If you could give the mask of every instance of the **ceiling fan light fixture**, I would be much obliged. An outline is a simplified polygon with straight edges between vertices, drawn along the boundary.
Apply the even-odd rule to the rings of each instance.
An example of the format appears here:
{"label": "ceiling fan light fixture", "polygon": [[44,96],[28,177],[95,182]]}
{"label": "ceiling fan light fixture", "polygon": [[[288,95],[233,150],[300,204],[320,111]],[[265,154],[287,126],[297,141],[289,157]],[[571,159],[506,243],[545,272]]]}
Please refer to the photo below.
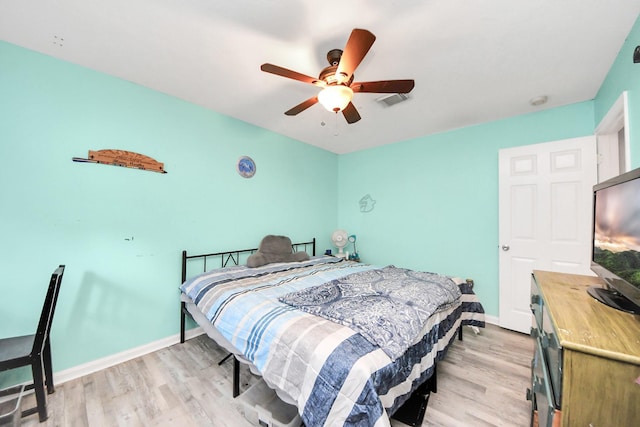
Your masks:
{"label": "ceiling fan light fixture", "polygon": [[317,103],[321,103],[326,110],[337,113],[341,111],[348,125],[358,122],[361,118],[355,106],[351,101],[355,92],[360,93],[389,93],[408,94],[414,87],[415,83],[413,79],[354,82],[354,72],[371,48],[376,38],[369,30],[354,28],[343,50],[337,49],[330,50],[327,55],[327,59],[330,65],[321,70],[317,78],[269,63],[262,64],[260,69],[265,72],[321,87],[320,92],[284,112],[288,116],[295,116],[311,107]]}
{"label": "ceiling fan light fixture", "polygon": [[343,110],[350,103],[353,96],[353,91],[350,87],[343,85],[331,85],[321,90],[317,97],[319,102],[329,111],[338,113]]}

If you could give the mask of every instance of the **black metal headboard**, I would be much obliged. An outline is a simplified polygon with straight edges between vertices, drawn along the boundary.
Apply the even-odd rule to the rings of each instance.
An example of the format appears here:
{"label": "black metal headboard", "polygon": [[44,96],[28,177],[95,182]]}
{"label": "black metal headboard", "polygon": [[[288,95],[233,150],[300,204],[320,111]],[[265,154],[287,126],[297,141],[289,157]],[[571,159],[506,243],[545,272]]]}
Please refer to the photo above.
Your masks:
{"label": "black metal headboard", "polygon": [[[241,254],[249,255],[257,251],[259,248],[253,248],[251,249],[247,249],[227,251],[212,253],[192,255],[188,255],[186,250],[182,250],[182,271],[181,284],[185,282],[187,277],[187,260],[200,259],[202,262],[202,272],[207,272],[207,260],[215,262],[218,258],[220,262],[219,264],[220,268],[226,267],[228,265],[239,265],[241,257]],[[311,251],[310,256],[315,256],[316,252],[316,240],[314,237],[312,241],[296,243],[292,243],[292,250],[295,251],[302,250],[309,253],[309,248]]]}

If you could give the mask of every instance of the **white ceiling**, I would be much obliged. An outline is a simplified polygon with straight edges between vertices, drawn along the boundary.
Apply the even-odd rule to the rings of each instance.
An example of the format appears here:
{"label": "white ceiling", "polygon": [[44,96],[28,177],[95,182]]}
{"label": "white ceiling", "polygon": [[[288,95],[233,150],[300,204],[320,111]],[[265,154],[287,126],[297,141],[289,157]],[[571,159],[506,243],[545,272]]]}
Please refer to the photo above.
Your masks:
{"label": "white ceiling", "polygon": [[[640,0],[323,0],[0,0],[0,39],[33,50],[121,78],[336,153],[345,153],[594,98],[640,11]],[[292,118],[282,113],[315,94],[317,87],[259,71],[262,63],[268,62],[314,77],[327,65],[326,53],[333,48],[343,49],[353,27],[369,29],[378,39],[355,72],[356,80],[364,81],[414,78],[416,85],[408,101],[386,108],[376,101],[380,94],[355,93],[353,102],[363,119],[349,126],[341,115],[328,112],[318,104]],[[548,103],[540,107],[529,106],[529,99],[541,95],[548,96]]]}

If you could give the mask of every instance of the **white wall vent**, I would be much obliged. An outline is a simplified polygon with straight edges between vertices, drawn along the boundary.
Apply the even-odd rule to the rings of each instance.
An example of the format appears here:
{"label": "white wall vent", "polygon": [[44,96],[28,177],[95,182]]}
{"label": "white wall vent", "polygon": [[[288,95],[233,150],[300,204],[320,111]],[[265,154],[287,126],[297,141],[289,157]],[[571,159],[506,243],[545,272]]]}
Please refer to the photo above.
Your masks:
{"label": "white wall vent", "polygon": [[392,94],[383,96],[376,99],[377,102],[381,104],[385,107],[389,107],[409,99],[409,94],[402,94],[398,93],[396,94]]}

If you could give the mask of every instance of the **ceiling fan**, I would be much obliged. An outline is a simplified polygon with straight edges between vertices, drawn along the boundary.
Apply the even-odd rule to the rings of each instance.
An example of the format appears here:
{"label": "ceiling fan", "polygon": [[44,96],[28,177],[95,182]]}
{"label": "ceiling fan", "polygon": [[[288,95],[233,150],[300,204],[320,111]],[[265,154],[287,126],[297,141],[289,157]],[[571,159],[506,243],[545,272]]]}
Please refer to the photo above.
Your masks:
{"label": "ceiling fan", "polygon": [[362,29],[353,29],[344,50],[336,49],[330,50],[327,54],[327,59],[330,65],[322,70],[317,78],[302,74],[267,62],[260,67],[262,71],[314,85],[323,88],[318,94],[304,101],[285,112],[286,115],[294,116],[319,102],[328,110],[336,113],[342,112],[349,125],[362,119],[351,101],[355,92],[368,93],[409,93],[414,87],[414,80],[391,80],[364,82],[354,82],[354,72],[372,46],[376,38],[370,31]]}

